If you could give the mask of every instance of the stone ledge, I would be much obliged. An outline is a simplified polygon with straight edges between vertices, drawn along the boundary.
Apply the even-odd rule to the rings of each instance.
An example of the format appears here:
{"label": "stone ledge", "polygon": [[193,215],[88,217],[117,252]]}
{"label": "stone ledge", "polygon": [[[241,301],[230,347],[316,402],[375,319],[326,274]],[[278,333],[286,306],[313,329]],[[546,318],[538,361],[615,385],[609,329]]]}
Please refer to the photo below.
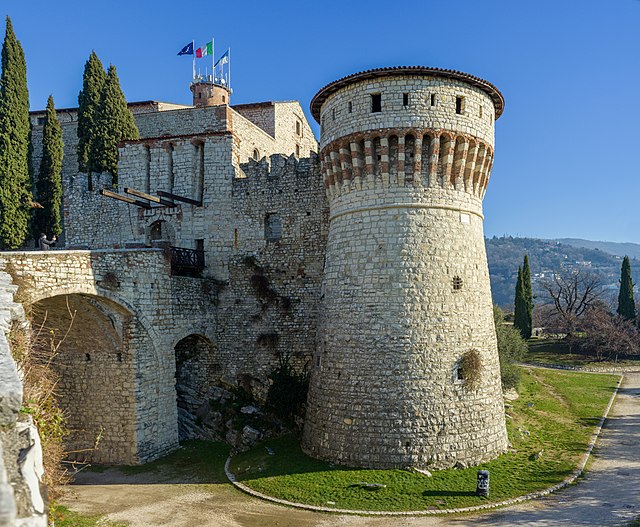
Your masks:
{"label": "stone ledge", "polygon": [[624,376],[621,375],[617,385],[581,460],[576,470],[568,477],[561,482],[548,488],[504,501],[469,507],[437,510],[397,511],[378,511],[343,509],[318,506],[292,502],[263,494],[237,481],[235,476],[230,470],[231,455],[226,461],[224,469],[227,477],[234,487],[247,494],[268,501],[291,507],[318,512],[325,512],[355,515],[380,516],[428,516],[465,513],[485,511],[491,509],[515,505],[527,501],[543,497],[560,490],[575,482],[582,474],[598,438],[616,397]]}

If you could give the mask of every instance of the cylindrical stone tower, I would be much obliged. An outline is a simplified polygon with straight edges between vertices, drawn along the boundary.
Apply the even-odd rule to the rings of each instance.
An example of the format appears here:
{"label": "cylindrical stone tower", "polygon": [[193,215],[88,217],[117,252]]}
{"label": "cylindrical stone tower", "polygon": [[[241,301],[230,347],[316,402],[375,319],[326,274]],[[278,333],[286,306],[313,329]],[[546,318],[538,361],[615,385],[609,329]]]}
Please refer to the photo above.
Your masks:
{"label": "cylindrical stone tower", "polygon": [[314,361],[302,447],[309,455],[347,465],[374,468],[469,466],[495,457],[508,447],[483,227],[482,203],[493,160],[494,122],[502,113],[505,99],[491,83],[461,72],[422,67],[394,67],[365,71],[338,80],[321,89],[311,103],[312,114],[321,124],[321,160],[330,213],[318,347]]}

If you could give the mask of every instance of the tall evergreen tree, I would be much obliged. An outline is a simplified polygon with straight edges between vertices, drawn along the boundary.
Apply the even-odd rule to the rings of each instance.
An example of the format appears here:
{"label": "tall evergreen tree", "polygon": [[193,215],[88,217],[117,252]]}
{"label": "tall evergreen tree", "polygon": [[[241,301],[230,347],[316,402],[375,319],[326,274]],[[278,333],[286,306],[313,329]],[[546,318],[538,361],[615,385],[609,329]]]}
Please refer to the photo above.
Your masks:
{"label": "tall evergreen tree", "polygon": [[128,107],[120,86],[115,66],[111,65],[109,68],[103,90],[101,95],[95,131],[95,139],[91,145],[90,157],[95,164],[95,172],[107,172],[112,175],[114,185],[117,185],[118,143],[124,140],[139,138],[139,133],[132,114]]}
{"label": "tall evergreen tree", "polygon": [[529,308],[526,299],[526,293],[524,285],[522,267],[518,267],[518,275],[515,292],[514,307],[514,327],[517,328],[524,339],[531,337],[531,319],[529,315]]}
{"label": "tall evergreen tree", "polygon": [[636,311],[631,273],[630,261],[628,256],[625,256],[622,263],[621,272],[620,286],[618,298],[618,304],[617,313],[628,320],[635,320],[636,316]]}
{"label": "tall evergreen tree", "polygon": [[35,210],[33,223],[33,232],[36,240],[40,233],[60,235],[62,231],[61,220],[62,184],[61,180],[63,152],[62,130],[55,111],[53,99],[50,95],[47,104],[45,120],[43,128],[43,149],[39,173],[35,186],[36,190],[36,199],[44,208]]}
{"label": "tall evergreen tree", "polygon": [[0,248],[5,249],[14,249],[23,245],[29,235],[29,222],[32,199],[28,163],[30,122],[29,117],[29,100],[26,73],[26,65],[23,50],[14,33],[11,21],[7,16],[6,21],[6,33],[1,54],[2,73],[0,79]]}
{"label": "tall evergreen tree", "polygon": [[531,274],[528,256],[525,253],[522,271],[522,280],[523,284],[525,301],[527,305],[528,321],[528,335],[524,338],[530,338],[532,329],[532,315],[534,306],[531,279]]}
{"label": "tall evergreen tree", "polygon": [[83,78],[83,87],[78,96],[78,123],[77,130],[78,142],[77,146],[78,168],[79,172],[91,173],[94,169],[93,164],[90,158],[90,146],[94,138],[96,122],[100,103],[100,98],[104,87],[106,76],[103,66],[95,51],[92,51],[90,56],[85,64]]}

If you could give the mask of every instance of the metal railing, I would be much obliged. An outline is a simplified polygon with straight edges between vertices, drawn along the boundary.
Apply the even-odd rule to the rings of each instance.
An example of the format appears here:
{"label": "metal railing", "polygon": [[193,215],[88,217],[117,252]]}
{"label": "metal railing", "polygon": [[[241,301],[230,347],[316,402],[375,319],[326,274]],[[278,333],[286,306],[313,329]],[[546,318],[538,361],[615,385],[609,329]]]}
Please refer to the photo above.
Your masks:
{"label": "metal railing", "polygon": [[172,273],[177,275],[188,276],[197,276],[201,273],[205,266],[205,258],[204,251],[195,249],[177,247],[171,246],[170,248]]}

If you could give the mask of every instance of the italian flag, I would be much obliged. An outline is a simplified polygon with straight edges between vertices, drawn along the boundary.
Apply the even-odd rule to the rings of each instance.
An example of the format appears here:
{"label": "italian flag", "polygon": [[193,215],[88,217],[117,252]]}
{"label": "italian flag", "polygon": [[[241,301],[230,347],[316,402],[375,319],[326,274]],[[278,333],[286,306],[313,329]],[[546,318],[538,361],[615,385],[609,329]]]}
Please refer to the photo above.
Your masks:
{"label": "italian flag", "polygon": [[212,55],[213,53],[213,41],[211,41],[197,49],[196,52],[196,58],[201,58],[208,55]]}

